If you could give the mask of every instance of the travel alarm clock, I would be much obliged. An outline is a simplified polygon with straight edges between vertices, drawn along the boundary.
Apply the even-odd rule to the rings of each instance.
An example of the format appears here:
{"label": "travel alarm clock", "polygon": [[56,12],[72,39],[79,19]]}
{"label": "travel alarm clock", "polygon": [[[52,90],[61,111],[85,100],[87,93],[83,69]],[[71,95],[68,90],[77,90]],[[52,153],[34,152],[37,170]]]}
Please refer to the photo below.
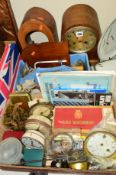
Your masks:
{"label": "travel alarm clock", "polygon": [[62,23],[62,28],[61,39],[63,40],[67,40],[69,44],[69,52],[72,53],[82,53],[87,52],[89,57],[89,61],[91,65],[95,65],[99,60],[97,54],[97,45],[100,38],[101,32],[101,31],[97,15],[96,11],[91,7],[89,5],[81,4],[75,4],[77,5],[73,5],[66,10],[63,16]]}

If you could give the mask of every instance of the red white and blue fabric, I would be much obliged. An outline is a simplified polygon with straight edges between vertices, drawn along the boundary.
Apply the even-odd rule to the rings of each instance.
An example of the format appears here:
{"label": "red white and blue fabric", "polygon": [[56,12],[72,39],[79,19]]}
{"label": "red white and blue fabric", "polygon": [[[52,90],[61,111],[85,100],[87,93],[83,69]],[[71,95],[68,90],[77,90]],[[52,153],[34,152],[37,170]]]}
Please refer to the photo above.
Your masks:
{"label": "red white and blue fabric", "polygon": [[18,49],[18,45],[17,47],[16,43],[12,43],[14,44],[9,44],[5,46],[5,49],[2,57],[0,61],[0,115],[2,114],[5,104],[11,91],[13,90],[15,82],[17,77],[19,65],[20,57],[20,53]]}

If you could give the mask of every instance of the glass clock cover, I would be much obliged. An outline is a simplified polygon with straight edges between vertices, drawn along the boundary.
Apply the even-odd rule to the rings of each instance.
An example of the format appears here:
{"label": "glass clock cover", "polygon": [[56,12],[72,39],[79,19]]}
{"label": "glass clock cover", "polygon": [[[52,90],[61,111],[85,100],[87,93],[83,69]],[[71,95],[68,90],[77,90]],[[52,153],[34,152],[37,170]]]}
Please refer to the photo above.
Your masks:
{"label": "glass clock cover", "polygon": [[51,147],[54,153],[55,152],[60,153],[64,153],[65,151],[65,153],[72,149],[73,145],[73,140],[71,136],[67,134],[62,133],[62,134],[55,135],[52,140],[51,143]]}
{"label": "glass clock cover", "polygon": [[10,137],[6,139],[2,141],[1,140],[0,147],[0,163],[12,164],[19,163],[21,158],[22,158],[22,146],[21,142],[16,138],[14,137]]}

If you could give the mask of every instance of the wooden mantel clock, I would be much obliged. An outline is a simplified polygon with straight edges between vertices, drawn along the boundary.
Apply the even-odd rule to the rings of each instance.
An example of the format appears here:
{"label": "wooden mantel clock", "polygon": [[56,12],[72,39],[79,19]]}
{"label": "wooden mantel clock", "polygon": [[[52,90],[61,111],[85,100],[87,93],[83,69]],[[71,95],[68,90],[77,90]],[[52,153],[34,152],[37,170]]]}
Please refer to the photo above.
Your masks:
{"label": "wooden mantel clock", "polygon": [[97,54],[97,45],[100,38],[101,32],[97,14],[95,10],[90,6],[85,4],[75,4],[77,5],[73,5],[66,10],[63,15],[62,24],[61,40],[67,40],[69,44],[69,52],[72,53],[82,53],[87,52],[89,57],[89,61],[91,65],[95,65],[99,60]]}

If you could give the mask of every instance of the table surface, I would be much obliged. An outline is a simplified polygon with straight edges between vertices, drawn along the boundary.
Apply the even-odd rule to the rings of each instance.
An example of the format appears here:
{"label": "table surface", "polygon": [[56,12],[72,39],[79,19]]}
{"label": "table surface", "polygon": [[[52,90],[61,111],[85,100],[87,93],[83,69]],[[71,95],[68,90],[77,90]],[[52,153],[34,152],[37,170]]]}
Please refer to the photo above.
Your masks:
{"label": "table surface", "polygon": [[23,166],[7,165],[2,165],[4,164],[0,165],[0,169],[2,170],[9,171],[26,172],[40,172],[38,173],[43,175],[44,173],[45,175],[49,173],[59,174],[63,173],[61,174],[70,174],[85,175],[116,175],[116,169],[110,170],[112,169],[106,170],[94,170],[96,171],[88,170],[73,170],[69,168],[68,169],[66,168],[58,168],[42,167],[35,167]]}

